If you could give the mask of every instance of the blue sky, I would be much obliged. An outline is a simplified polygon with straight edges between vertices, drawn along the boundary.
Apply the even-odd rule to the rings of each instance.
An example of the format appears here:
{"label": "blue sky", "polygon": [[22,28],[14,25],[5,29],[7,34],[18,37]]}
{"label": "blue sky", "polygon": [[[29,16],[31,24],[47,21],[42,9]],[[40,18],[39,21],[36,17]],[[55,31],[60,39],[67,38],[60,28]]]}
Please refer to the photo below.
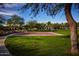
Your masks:
{"label": "blue sky", "polygon": [[[31,16],[30,14],[29,16],[29,12],[31,11],[27,11],[23,13],[18,14],[25,19],[25,23],[26,22],[30,20],[37,20],[39,22],[46,22],[51,21],[53,23],[62,23],[66,22],[66,18],[64,12],[65,11],[62,11],[54,17],[52,18],[51,16],[47,16],[44,12],[39,13],[37,16],[32,19]],[[78,22],[79,22],[79,13],[73,10],[72,11],[72,15],[74,19]]]}
{"label": "blue sky", "polygon": [[[31,16],[30,14],[29,16],[29,12],[31,11],[26,11],[26,12],[19,14],[20,16],[24,18],[26,22],[30,20],[37,20],[39,22],[45,22],[52,21],[50,22],[55,23],[59,22],[57,23],[66,22],[65,17],[65,16],[64,13],[63,16],[61,12],[58,16],[57,14],[56,17],[52,18],[51,16],[47,16],[44,12],[39,13],[37,16],[32,19]],[[28,12],[28,14],[26,13]]]}
{"label": "blue sky", "polygon": [[[62,11],[53,18],[51,16],[47,16],[44,12],[39,13],[36,17],[33,18],[32,19],[30,14],[29,16],[30,10],[24,11],[25,12],[20,12],[17,10],[15,10],[21,7],[22,7],[23,4],[19,4],[18,6],[18,4],[14,4],[10,6],[10,5],[7,4],[6,6],[6,10],[4,9],[0,9],[3,11],[0,11],[0,14],[7,15],[9,15],[5,17],[11,16],[16,14],[17,15],[23,18],[24,18],[25,22],[25,23],[30,20],[37,20],[39,22],[46,22],[51,21],[53,23],[62,23],[66,22],[66,20],[65,16],[64,11]],[[79,22],[79,13],[77,12],[73,9],[72,10],[72,15],[74,19],[78,22]]]}

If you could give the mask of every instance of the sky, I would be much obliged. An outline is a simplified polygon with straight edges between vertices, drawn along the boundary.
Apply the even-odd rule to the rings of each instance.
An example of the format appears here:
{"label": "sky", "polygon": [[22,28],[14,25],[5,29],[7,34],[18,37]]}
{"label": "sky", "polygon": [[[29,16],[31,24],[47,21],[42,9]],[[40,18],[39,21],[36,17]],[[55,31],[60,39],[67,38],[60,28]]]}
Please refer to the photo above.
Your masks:
{"label": "sky", "polygon": [[[30,20],[35,20],[39,22],[48,22],[49,21],[53,23],[62,23],[66,22],[66,18],[63,10],[58,14],[54,17],[52,18],[51,16],[47,16],[44,12],[40,12],[36,17],[33,18],[32,19],[30,14],[29,16],[30,10],[20,12],[19,10],[16,10],[20,8],[25,4],[16,4],[8,5],[10,4],[5,4],[6,8],[5,6],[6,9],[0,8],[0,15],[4,15],[6,19],[7,17],[8,19],[8,17],[13,15],[17,15],[23,18],[24,18],[25,22],[25,23],[29,21]],[[78,22],[79,22],[79,13],[77,12],[73,9],[72,10],[72,15],[74,19]]]}

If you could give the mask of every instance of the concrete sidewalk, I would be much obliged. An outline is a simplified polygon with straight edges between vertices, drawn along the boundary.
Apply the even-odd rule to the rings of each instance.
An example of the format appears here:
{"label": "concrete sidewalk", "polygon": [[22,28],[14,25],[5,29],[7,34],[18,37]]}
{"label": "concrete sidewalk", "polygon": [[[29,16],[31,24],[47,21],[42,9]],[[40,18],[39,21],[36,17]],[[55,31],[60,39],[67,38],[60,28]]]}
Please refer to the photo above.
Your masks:
{"label": "concrete sidewalk", "polygon": [[11,55],[7,48],[6,48],[4,43],[7,36],[3,36],[1,37],[0,38],[0,56],[11,56]]}
{"label": "concrete sidewalk", "polygon": [[0,56],[11,56],[11,54],[8,50],[5,45],[5,41],[8,36],[11,36],[17,34],[15,33],[13,34],[8,35],[4,36],[1,36],[0,39]]}

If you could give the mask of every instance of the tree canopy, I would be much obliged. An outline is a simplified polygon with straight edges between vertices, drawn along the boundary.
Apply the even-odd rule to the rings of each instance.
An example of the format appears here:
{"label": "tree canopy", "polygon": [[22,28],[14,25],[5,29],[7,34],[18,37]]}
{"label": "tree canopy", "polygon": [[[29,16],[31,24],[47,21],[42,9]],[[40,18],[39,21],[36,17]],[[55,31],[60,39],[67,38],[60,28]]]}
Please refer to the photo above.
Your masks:
{"label": "tree canopy", "polygon": [[24,23],[24,19],[16,15],[13,15],[9,20],[8,18],[7,24],[11,25],[12,26],[22,26]]}

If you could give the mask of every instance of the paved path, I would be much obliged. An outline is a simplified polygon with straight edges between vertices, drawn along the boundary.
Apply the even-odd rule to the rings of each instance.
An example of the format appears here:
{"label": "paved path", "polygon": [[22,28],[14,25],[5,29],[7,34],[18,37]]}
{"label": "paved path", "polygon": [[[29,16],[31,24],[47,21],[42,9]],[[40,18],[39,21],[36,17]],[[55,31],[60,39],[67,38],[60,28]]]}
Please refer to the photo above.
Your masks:
{"label": "paved path", "polygon": [[0,56],[11,56],[11,54],[5,46],[5,44],[4,43],[7,37],[13,35],[17,35],[21,36],[19,35],[24,36],[50,36],[63,35],[61,34],[60,34],[52,32],[27,32],[23,33],[16,33],[5,36],[1,36],[0,39]]}
{"label": "paved path", "polygon": [[1,37],[0,38],[0,56],[10,56],[11,55],[5,46],[4,42],[6,37],[7,36],[3,36]]}
{"label": "paved path", "polygon": [[14,34],[9,34],[11,35],[4,36],[0,36],[0,56],[11,56],[11,54],[5,46],[5,41],[8,36],[16,35]]}

